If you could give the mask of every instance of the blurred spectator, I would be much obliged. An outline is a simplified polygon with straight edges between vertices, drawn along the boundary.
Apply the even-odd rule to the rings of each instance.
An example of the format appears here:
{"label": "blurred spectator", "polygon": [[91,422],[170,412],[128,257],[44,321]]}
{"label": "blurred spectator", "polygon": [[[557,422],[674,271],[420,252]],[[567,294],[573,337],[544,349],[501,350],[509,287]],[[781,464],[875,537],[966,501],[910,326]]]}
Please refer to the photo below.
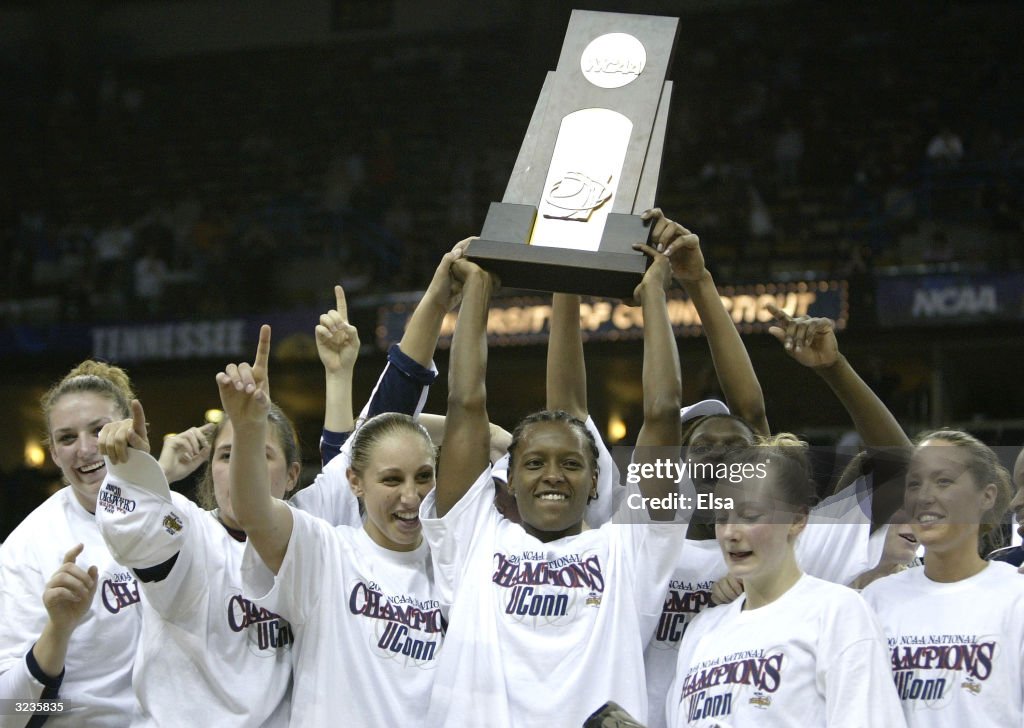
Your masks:
{"label": "blurred spectator", "polygon": [[148,315],[157,315],[162,311],[163,296],[168,270],[167,266],[163,259],[159,256],[157,246],[152,244],[147,247],[143,256],[134,264],[134,292],[139,303]]}
{"label": "blurred spectator", "polygon": [[776,165],[777,181],[778,186],[797,185],[800,180],[800,166],[804,153],[804,143],[803,134],[791,118],[787,118],[782,132],[776,137],[774,153]]}
{"label": "blurred spectator", "polygon": [[929,143],[926,150],[926,157],[933,167],[940,170],[954,168],[959,165],[964,155],[963,145],[959,136],[954,133],[948,127],[944,127],[932,139]]}
{"label": "blurred spectator", "polygon": [[134,230],[126,225],[119,214],[115,214],[113,221],[109,226],[101,230],[94,241],[96,274],[104,283],[102,288],[105,304],[113,308],[120,308],[126,303],[127,281],[130,269],[128,259],[134,247]]}
{"label": "blurred spectator", "polygon": [[192,233],[202,214],[202,204],[194,193],[190,192],[179,200],[171,213],[171,227],[174,239],[174,247],[175,253],[172,261],[175,267],[188,266],[194,256],[194,251],[192,247]]}
{"label": "blurred spectator", "polygon": [[394,196],[393,200],[386,210],[383,219],[383,225],[391,235],[403,241],[409,241],[414,231],[414,220],[405,194],[399,193]]}
{"label": "blurred spectator", "polygon": [[[361,180],[363,172],[361,158],[353,165],[349,163],[354,155],[347,155],[340,153],[334,156],[330,163],[324,176],[321,203],[323,209],[334,215],[339,223],[342,216],[350,212],[353,189]],[[353,172],[360,177],[358,182],[353,176]]]}
{"label": "blurred spectator", "polygon": [[749,233],[756,240],[763,240],[775,237],[775,230],[770,211],[756,187],[749,185],[748,190],[750,204],[749,217]]}
{"label": "blurred spectator", "polygon": [[930,264],[938,264],[949,263],[954,260],[954,253],[953,246],[946,233],[942,230],[937,230],[932,235],[928,243],[923,252],[922,257],[923,262]]}

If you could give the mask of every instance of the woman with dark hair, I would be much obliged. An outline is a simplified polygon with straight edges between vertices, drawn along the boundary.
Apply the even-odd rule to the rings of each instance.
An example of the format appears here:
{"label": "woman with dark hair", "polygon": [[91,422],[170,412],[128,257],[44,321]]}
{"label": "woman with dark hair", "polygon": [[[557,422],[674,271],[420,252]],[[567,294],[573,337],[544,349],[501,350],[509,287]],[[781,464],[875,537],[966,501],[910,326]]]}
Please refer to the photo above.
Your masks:
{"label": "woman with dark hair", "polygon": [[[102,452],[108,457],[110,471],[100,491],[96,522],[113,556],[137,575],[143,595],[142,630],[132,677],[136,703],[132,726],[154,726],[184,723],[226,726],[284,726],[288,720],[293,632],[286,621],[270,611],[257,609],[243,593],[241,568],[246,538],[231,501],[229,477],[234,441],[234,422],[225,416],[210,437],[209,462],[198,488],[199,507],[169,487],[163,471],[146,450],[144,413],[137,406],[134,419],[112,424]],[[295,487],[302,464],[294,427],[276,406],[265,414],[269,424],[262,448],[273,497],[282,499]]]}
{"label": "woman with dark hair", "polygon": [[[588,530],[582,529],[588,501],[597,493],[597,446],[585,423],[565,411],[544,411],[526,418],[514,430],[510,453],[508,487],[522,523],[506,520],[495,507],[489,460],[485,377],[487,359],[486,320],[493,279],[476,265],[460,260],[454,268],[462,280],[464,298],[451,350],[445,446],[441,449],[437,489],[423,503],[421,514],[441,599],[452,602],[452,624],[443,650],[424,726],[503,726],[580,725],[606,700],[613,700],[643,722],[647,711],[641,652],[661,603],[660,585],[666,579],[684,538],[685,527],[671,522],[676,510],[653,505],[620,511],[619,522]],[[667,314],[666,289],[671,280],[667,259],[648,246],[641,247],[653,260],[635,294],[644,310],[644,424],[638,437],[637,464],[648,462],[654,449],[674,462],[678,455],[680,379],[678,359]],[[671,479],[641,481],[639,497],[658,498],[673,495],[677,484]],[[620,522],[624,519],[643,522],[643,526]]]}
{"label": "woman with dark hair", "polygon": [[[435,659],[447,626],[446,611],[437,600],[430,575],[429,554],[420,532],[419,505],[434,483],[434,449],[427,432],[407,415],[385,414],[368,420],[351,436],[346,477],[353,494],[364,506],[365,518],[359,526],[333,525],[274,500],[262,443],[267,435],[266,413],[270,410],[268,371],[270,328],[262,327],[254,364],[230,365],[216,377],[224,409],[235,426],[230,465],[230,499],[233,510],[249,537],[243,569],[246,586],[256,608],[282,614],[295,627],[294,676],[291,722],[295,725],[327,725],[340,720],[356,725],[409,725],[418,723],[433,680]],[[378,695],[382,685],[391,690],[391,699],[381,700]]]}
{"label": "woman with dark hair", "polygon": [[[427,432],[407,415],[386,413],[366,421],[352,436],[347,480],[366,514],[361,526],[333,525],[276,499],[263,445],[270,434],[266,417],[271,408],[268,376],[270,328],[263,326],[254,364],[229,365],[217,378],[223,406],[236,427],[229,471],[231,504],[236,518],[248,537],[241,573],[255,612],[281,614],[294,628],[294,683],[291,712],[292,725],[330,725],[342,717],[353,725],[410,725],[419,723],[434,677],[435,661],[447,627],[447,612],[439,602],[432,582],[427,547],[421,535],[418,505],[434,484],[435,452]],[[389,691],[387,700],[379,696],[383,686]]]}
{"label": "woman with dark hair", "polygon": [[877,613],[889,640],[892,674],[908,725],[912,727],[1015,726],[1024,723],[1024,619],[1024,582],[1011,565],[982,559],[984,536],[998,528],[1010,499],[1009,477],[992,450],[968,433],[952,430],[940,430],[923,435],[915,446],[906,480],[904,507],[917,540],[925,547],[924,566],[880,579],[865,588],[863,595]]}
{"label": "woman with dark hair", "polygon": [[722,479],[714,494],[730,504],[716,515],[716,538],[731,576],[743,580],[744,594],[731,604],[703,611],[688,627],[680,647],[676,675],[666,701],[666,720],[669,727],[726,725],[851,727],[880,726],[895,728],[903,724],[902,713],[889,683],[884,637],[869,608],[854,590],[803,574],[798,565],[794,546],[817,497],[807,464],[805,446],[791,436],[779,435],[761,445],[734,451],[726,458],[731,470],[739,464],[750,475],[739,482]]}

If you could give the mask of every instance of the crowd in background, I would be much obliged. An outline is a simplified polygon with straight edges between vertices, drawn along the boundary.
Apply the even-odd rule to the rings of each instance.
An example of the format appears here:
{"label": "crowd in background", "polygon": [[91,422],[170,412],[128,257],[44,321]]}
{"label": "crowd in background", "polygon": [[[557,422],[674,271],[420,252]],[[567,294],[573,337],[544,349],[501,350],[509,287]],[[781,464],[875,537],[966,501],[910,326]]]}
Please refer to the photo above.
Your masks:
{"label": "crowd in background", "polygon": [[[6,141],[10,170],[0,211],[0,304],[14,321],[96,321],[111,307],[129,301],[140,318],[169,315],[186,296],[193,312],[218,316],[273,301],[279,308],[309,303],[316,283],[341,274],[350,292],[414,289],[447,241],[479,230],[489,202],[500,199],[544,74],[555,65],[554,48],[529,53],[528,29],[514,28],[482,35],[409,39],[398,47],[357,45],[251,51],[163,60],[115,59],[94,74],[58,73],[8,59],[14,92],[7,114],[17,121]],[[700,231],[723,281],[777,280],[804,272],[859,280],[880,268],[922,266],[934,270],[1020,267],[1024,229],[1024,138],[1019,43],[1000,14],[953,5],[922,14],[917,6],[872,5],[842,10],[794,4],[766,9],[721,10],[684,18],[671,74],[675,88],[658,197]],[[241,271],[229,263],[242,251],[267,263]]]}

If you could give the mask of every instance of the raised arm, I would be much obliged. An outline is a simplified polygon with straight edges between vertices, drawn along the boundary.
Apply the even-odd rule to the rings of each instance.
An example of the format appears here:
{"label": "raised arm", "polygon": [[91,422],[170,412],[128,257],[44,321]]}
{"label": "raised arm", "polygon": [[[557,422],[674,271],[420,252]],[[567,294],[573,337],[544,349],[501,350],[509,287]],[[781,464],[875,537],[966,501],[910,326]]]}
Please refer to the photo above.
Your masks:
{"label": "raised arm", "polygon": [[766,416],[763,394],[748,354],[734,323],[722,304],[714,279],[705,266],[698,237],[680,224],[666,218],[659,208],[645,212],[643,217],[652,221],[652,243],[669,257],[673,275],[680,283],[694,304],[710,347],[714,367],[730,410],[750,424],[759,434],[770,435]]}
{"label": "raised arm", "polygon": [[467,238],[457,244],[443,256],[427,288],[409,320],[401,341],[388,349],[388,362],[359,418],[366,419],[385,412],[400,412],[416,417],[425,403],[428,391],[436,375],[432,360],[443,321],[448,312],[456,306],[461,297],[462,282],[451,275],[451,264],[460,258],[472,238]]}
{"label": "raised arm", "polygon": [[[644,408],[644,422],[638,435],[636,457],[638,462],[671,457],[673,462],[678,456],[681,443],[681,431],[679,415],[682,385],[678,351],[668,315],[666,293],[672,281],[669,259],[648,245],[635,245],[635,249],[642,251],[653,260],[633,296],[642,305],[644,325],[644,347],[642,381]],[[675,491],[676,483],[672,478],[645,478],[640,481],[641,494],[648,498],[661,498]],[[676,511],[648,506],[648,512],[653,520],[672,520]]]}
{"label": "raised arm", "polygon": [[342,286],[336,285],[334,289],[336,300],[336,308],[322,314],[315,330],[315,337],[318,354],[325,371],[325,406],[324,429],[340,433],[351,432],[354,427],[352,396],[352,385],[354,366],[359,352],[360,342],[356,328],[349,323],[346,298]]}
{"label": "raised arm", "polygon": [[460,258],[451,266],[453,276],[461,283],[463,299],[450,352],[448,409],[445,424],[445,444],[440,451],[436,484],[436,507],[438,517],[442,517],[457,503],[489,463],[489,424],[486,406],[486,381],[487,349],[486,326],[492,286],[491,277],[477,265]]}
{"label": "raised arm", "polygon": [[233,426],[233,438],[229,469],[231,505],[237,521],[268,568],[276,574],[285,556],[293,524],[291,511],[285,502],[272,497],[265,449],[269,412],[271,404],[268,371],[271,329],[265,324],[261,329],[254,363],[229,364],[216,378],[223,407]]}
{"label": "raised arm", "polygon": [[582,421],[588,418],[586,373],[580,324],[580,296],[555,292],[552,298],[552,308],[546,367],[546,410],[565,410]]}
{"label": "raised arm", "polygon": [[[825,318],[800,317],[794,318],[775,306],[769,304],[768,309],[777,319],[778,325],[770,328],[769,332],[782,343],[786,352],[799,363],[810,368],[828,384],[850,416],[861,439],[868,450],[866,454],[873,474],[872,485],[874,495],[871,502],[872,522],[876,528],[886,523],[902,504],[902,484],[906,465],[905,454],[911,446],[909,439],[891,412],[856,372],[839,350],[833,322]],[[848,478],[840,478],[840,485]]]}
{"label": "raised arm", "polygon": [[770,303],[767,308],[779,322],[768,331],[782,343],[787,354],[801,364],[811,369],[827,383],[849,414],[865,446],[881,448],[909,447],[911,443],[895,418],[886,406],[856,372],[839,350],[833,322],[828,318],[793,317]]}
{"label": "raised arm", "polygon": [[345,439],[355,427],[352,397],[352,386],[354,366],[359,352],[360,344],[356,328],[349,323],[346,298],[342,286],[335,285],[336,308],[321,315],[315,330],[315,338],[318,354],[325,371],[325,410],[323,431],[320,443],[322,466],[339,453]]}
{"label": "raised arm", "polygon": [[[511,440],[511,433],[494,423],[489,423],[490,459],[492,463],[503,457],[507,453]],[[446,416],[428,413],[421,413],[417,420],[427,431],[436,447],[440,447],[444,442]]]}
{"label": "raised arm", "polygon": [[423,367],[430,367],[444,318],[458,303],[462,294],[462,282],[452,274],[452,263],[462,258],[464,250],[474,238],[468,238],[459,242],[448,252],[442,258],[427,289],[410,319],[399,345],[401,351]]}

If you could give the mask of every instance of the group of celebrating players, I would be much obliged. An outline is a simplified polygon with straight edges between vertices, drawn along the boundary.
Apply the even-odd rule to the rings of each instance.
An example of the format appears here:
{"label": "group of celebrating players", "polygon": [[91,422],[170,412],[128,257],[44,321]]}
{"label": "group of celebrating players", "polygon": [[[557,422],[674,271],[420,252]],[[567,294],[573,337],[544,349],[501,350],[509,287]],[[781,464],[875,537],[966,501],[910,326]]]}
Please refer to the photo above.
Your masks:
{"label": "group of celebrating players", "polygon": [[[697,236],[652,209],[650,245],[635,245],[651,262],[633,297],[643,312],[643,423],[630,459],[629,473],[680,472],[644,464],[711,462],[745,477],[624,478],[589,415],[577,296],[553,295],[545,409],[527,417],[510,434],[489,422],[486,391],[488,306],[497,280],[465,257],[466,240],[445,254],[361,415],[353,418],[352,373],[360,344],[338,287],[336,308],[320,317],[315,336],[327,378],[321,473],[313,484],[297,490],[301,460],[294,429],[269,392],[271,328],[262,327],[253,363],[229,364],[215,376],[225,419],[167,438],[157,461],[150,454],[145,414],[123,369],[85,361],[50,389],[42,400],[51,454],[68,484],[29,515],[0,548],[0,700],[50,707],[49,713],[0,714],[0,725],[109,726],[687,726],[1024,726],[1024,580],[1010,564],[982,558],[1008,510],[1024,521],[1024,457],[1017,462],[1018,490],[992,450],[965,431],[937,430],[912,441],[839,351],[832,322],[771,309],[783,351],[824,379],[849,413],[863,444],[829,498],[819,499],[804,441],[769,429],[760,384],[702,257]],[[683,407],[681,369],[665,296],[674,280],[684,287],[699,313],[725,398]],[[461,302],[449,359],[447,412],[443,417],[421,414],[442,319]],[[196,504],[168,487],[204,466]],[[708,493],[718,509],[661,507]]]}

